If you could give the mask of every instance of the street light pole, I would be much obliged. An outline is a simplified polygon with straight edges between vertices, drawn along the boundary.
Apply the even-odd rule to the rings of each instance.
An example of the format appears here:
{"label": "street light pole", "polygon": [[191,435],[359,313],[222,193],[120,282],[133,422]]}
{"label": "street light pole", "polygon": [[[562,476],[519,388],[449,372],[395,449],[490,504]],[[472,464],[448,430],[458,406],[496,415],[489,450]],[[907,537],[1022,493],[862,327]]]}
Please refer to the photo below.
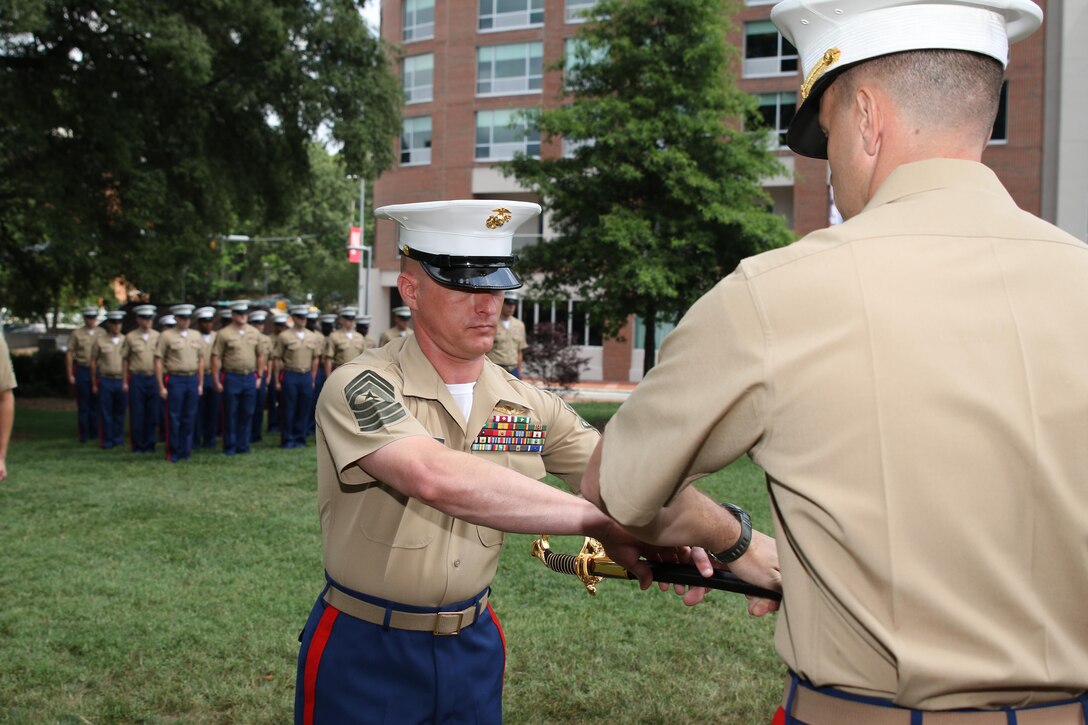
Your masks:
{"label": "street light pole", "polygon": [[361,315],[368,316],[369,300],[369,283],[371,259],[370,250],[365,244],[365,176],[360,176],[359,208],[360,252],[363,256],[359,264],[358,273],[357,294],[358,300],[357,307]]}

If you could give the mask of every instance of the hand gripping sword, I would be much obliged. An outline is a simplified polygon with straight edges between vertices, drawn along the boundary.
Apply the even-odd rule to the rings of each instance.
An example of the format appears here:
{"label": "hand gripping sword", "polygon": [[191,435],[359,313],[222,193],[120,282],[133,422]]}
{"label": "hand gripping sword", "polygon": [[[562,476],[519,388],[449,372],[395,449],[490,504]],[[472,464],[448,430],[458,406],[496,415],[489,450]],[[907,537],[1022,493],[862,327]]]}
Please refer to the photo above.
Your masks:
{"label": "hand gripping sword", "polygon": [[[581,550],[577,555],[561,554],[551,551],[547,535],[541,535],[531,546],[531,554],[551,570],[559,573],[578,576],[591,596],[597,595],[596,585],[605,578],[633,580],[636,576],[608,557],[602,544],[596,539],[586,537]],[[731,572],[716,569],[711,577],[704,577],[694,565],[642,560],[650,568],[654,582],[704,587],[779,601],[782,593],[759,587],[744,581]]]}

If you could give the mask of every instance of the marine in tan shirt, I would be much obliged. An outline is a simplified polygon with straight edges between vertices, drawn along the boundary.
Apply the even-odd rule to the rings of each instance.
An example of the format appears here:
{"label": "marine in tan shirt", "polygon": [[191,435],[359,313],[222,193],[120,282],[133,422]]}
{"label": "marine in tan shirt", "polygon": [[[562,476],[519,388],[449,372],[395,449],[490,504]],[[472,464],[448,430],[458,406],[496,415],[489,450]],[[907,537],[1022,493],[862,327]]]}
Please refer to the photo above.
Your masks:
{"label": "marine in tan shirt", "polygon": [[159,422],[161,400],[159,396],[158,382],[155,376],[155,352],[160,332],[152,328],[156,309],[154,305],[138,305],[132,309],[137,319],[137,327],[125,335],[122,347],[124,378],[129,387],[131,445],[134,453],[153,452],[157,438],[156,428]]}
{"label": "marine in tan shirt", "polygon": [[273,342],[273,359],[276,369],[274,373],[275,387],[281,398],[280,414],[281,448],[305,447],[309,425],[313,419],[314,397],[318,367],[323,349],[323,337],[305,328],[308,311],[308,305],[299,305],[291,308],[292,327],[281,332]]}
{"label": "marine in tan shirt", "polygon": [[199,399],[203,392],[204,361],[203,354],[204,343],[197,331],[190,329],[191,318],[194,307],[190,303],[171,306],[171,311],[176,320],[176,328],[162,330],[156,349],[156,377],[159,387],[160,394],[166,405],[167,431],[167,459],[171,462],[183,461],[191,457]]}
{"label": "marine in tan shirt", "polygon": [[[504,644],[487,597],[505,531],[584,533],[606,527],[597,535],[632,546],[634,542],[585,500],[536,481],[550,471],[576,490],[598,433],[557,397],[522,384],[485,359],[497,322],[502,288],[521,285],[505,261],[474,268],[471,279],[489,286],[479,291],[456,275],[461,271],[428,263],[429,253],[508,258],[513,228],[540,209],[534,204],[488,200],[405,205],[380,209],[375,214],[404,224],[399,292],[418,317],[417,334],[392,341],[337,368],[327,381],[317,406],[318,503],[329,586],[315,604],[303,634],[295,718],[318,722],[336,712],[381,712],[389,722],[500,722]],[[449,247],[414,248],[413,228],[466,229],[460,234],[424,234],[419,244],[440,238]],[[323,666],[323,656],[338,664]]]}
{"label": "marine in tan shirt", "polygon": [[89,366],[92,345],[95,339],[104,332],[97,326],[99,310],[95,305],[83,310],[84,327],[75,330],[69,335],[65,357],[68,383],[75,387],[77,406],[78,440],[82,443],[97,437],[98,433],[98,402],[93,390],[93,384]]}
{"label": "marine in tan shirt", "polygon": [[336,318],[340,328],[333,331],[327,338],[323,359],[327,375],[331,374],[332,370],[353,359],[364,352],[369,347],[368,343],[369,339],[363,334],[355,330],[357,313],[355,308],[342,308]]}
{"label": "marine in tan shirt", "polygon": [[406,306],[399,306],[392,310],[394,317],[394,326],[384,331],[380,337],[379,342],[379,346],[383,346],[396,339],[414,334],[413,330],[410,326],[412,316],[410,308]]}
{"label": "marine in tan shirt", "polygon": [[124,339],[121,334],[121,327],[126,313],[122,310],[108,312],[104,334],[97,334],[91,350],[90,363],[93,394],[98,395],[99,417],[99,430],[98,435],[101,448],[106,449],[122,446],[124,441],[125,418],[128,405],[128,383],[124,375]]}
{"label": "marine in tan shirt", "polygon": [[[968,51],[884,56],[879,45],[858,50],[850,43],[889,43],[895,34],[849,35],[849,27],[912,27],[924,49],[926,31],[957,17],[1002,28],[1015,17],[1021,35],[1038,26],[1037,7],[1027,1],[981,9],[969,3],[908,3],[886,19],[877,8],[837,21],[807,23],[831,2],[776,7],[778,28],[810,59],[842,40],[842,59],[868,60],[830,79],[790,127],[790,145],[806,155],[829,157],[836,200],[846,222],[748,260],[694,305],[662,347],[661,360],[610,422],[603,446],[598,498],[620,522],[662,527],[663,507],[693,481],[746,454],[766,471],[778,539],[785,599],[775,635],[778,652],[795,676],[777,723],[885,722],[998,723],[1014,722],[1083,723],[1081,701],[1030,712],[952,713],[956,709],[1020,708],[1082,697],[1088,689],[1088,489],[1088,377],[1082,371],[1088,352],[1088,246],[1018,208],[991,170],[979,163],[999,96],[1005,49],[981,43]],[[598,499],[596,478],[587,471],[586,496]],[[956,78],[953,89],[914,79]],[[710,380],[702,373],[709,358],[722,370]],[[692,528],[675,535],[704,536]]]}
{"label": "marine in tan shirt", "polygon": [[515,376],[520,378],[524,352],[527,347],[526,330],[524,323],[512,314],[516,309],[518,298],[513,295],[508,295],[504,298],[493,349],[488,352],[488,358]]}

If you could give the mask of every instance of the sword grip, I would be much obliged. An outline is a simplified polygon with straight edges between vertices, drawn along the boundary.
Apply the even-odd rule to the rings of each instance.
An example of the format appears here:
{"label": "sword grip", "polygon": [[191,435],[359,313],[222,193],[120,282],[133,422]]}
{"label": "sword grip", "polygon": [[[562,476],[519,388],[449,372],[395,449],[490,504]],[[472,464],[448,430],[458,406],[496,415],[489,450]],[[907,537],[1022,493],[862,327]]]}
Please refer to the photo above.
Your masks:
{"label": "sword grip", "polygon": [[577,575],[577,556],[566,554],[559,554],[548,549],[543,551],[543,563],[551,570],[558,573],[572,575]]}

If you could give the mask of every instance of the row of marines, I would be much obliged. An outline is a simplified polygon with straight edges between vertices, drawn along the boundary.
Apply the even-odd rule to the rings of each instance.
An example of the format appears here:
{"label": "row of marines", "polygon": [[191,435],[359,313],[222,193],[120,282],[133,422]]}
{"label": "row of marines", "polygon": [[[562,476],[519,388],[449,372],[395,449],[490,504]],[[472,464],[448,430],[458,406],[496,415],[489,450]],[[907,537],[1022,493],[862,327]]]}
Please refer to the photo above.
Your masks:
{"label": "row of marines", "polygon": [[[97,326],[99,311],[93,307],[84,308],[84,326],[71,334],[66,357],[68,380],[76,388],[80,443],[97,436],[102,449],[123,445],[125,410],[129,410],[131,447],[134,452],[153,452],[157,438],[165,441],[168,461],[189,459],[194,444],[213,449],[221,432],[224,454],[249,453],[251,441],[260,441],[264,412],[268,409],[268,431],[280,431],[282,448],[303,447],[314,426],[314,406],[322,384],[332,370],[368,349],[412,333],[408,308],[394,309],[396,325],[382,335],[380,344],[368,336],[370,317],[358,316],[356,308],[344,307],[336,314],[321,315],[307,305],[292,306],[287,314],[272,314],[260,309],[251,310],[247,301],[237,301],[224,310],[187,304],[174,305],[158,321],[161,331],[155,329],[156,306],[143,304],[133,309],[138,326],[123,336],[120,329],[127,313],[121,309],[107,313],[104,330]],[[217,316],[222,324],[214,330]],[[317,330],[319,321],[326,332]],[[197,329],[190,329],[194,317]]]}

